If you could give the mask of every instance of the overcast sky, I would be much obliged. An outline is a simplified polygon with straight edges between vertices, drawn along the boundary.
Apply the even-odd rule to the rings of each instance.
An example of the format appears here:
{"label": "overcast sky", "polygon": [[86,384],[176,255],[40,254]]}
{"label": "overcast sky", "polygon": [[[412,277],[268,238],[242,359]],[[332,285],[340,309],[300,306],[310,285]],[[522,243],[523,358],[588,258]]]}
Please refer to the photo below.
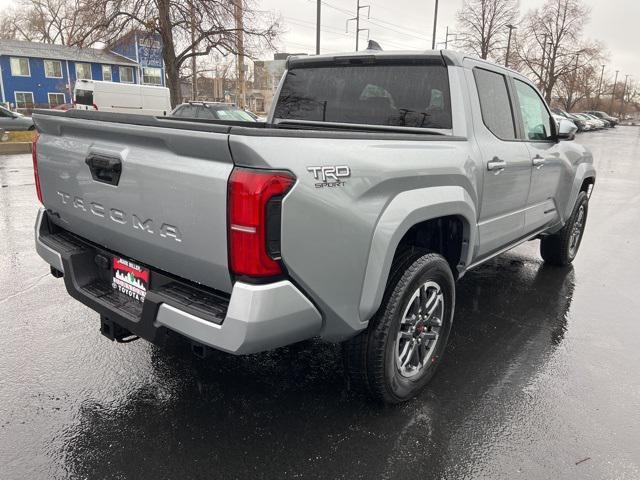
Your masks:
{"label": "overcast sky", "polygon": [[[591,9],[590,19],[585,28],[585,35],[603,42],[609,54],[609,69],[612,76],[617,68],[623,80],[626,73],[640,81],[640,0],[583,0]],[[370,37],[380,43],[385,50],[398,49],[430,49],[433,23],[434,0],[360,0],[362,5],[371,5],[370,21],[363,21],[361,27],[370,29]],[[279,12],[282,16],[287,32],[281,42],[285,51],[315,53],[315,22],[316,0],[254,0],[265,9]],[[355,47],[355,25],[350,25],[350,34],[345,34],[345,23],[351,11],[352,18],[355,14],[356,0],[327,0],[323,2],[321,53],[352,51]],[[440,0],[437,41],[443,43],[447,24],[451,31],[455,31],[455,13],[462,6],[463,0]],[[543,4],[544,0],[520,0],[521,14]],[[361,47],[366,44],[366,32],[362,32]]]}
{"label": "overcast sky", "polygon": [[[609,72],[612,76],[614,70],[619,69],[622,77],[628,73],[640,81],[640,0],[583,0],[591,9],[591,17],[585,28],[585,34],[604,43],[609,53]],[[370,37],[378,41],[385,50],[398,49],[428,49],[431,45],[434,0],[361,0],[361,4],[371,5],[370,20],[363,20],[361,28],[370,28]],[[316,0],[253,0],[261,9],[279,13],[282,17],[286,32],[280,42],[282,51],[301,53],[313,53],[315,49],[315,30]],[[345,34],[345,21],[355,14],[356,0],[327,0],[323,3],[321,44],[323,53],[353,51],[355,47],[355,25],[350,25],[350,33]],[[462,6],[462,0],[440,0],[438,42],[443,41],[447,24],[455,32],[455,12]],[[541,5],[544,0],[520,0],[522,13]],[[0,0],[0,15],[3,8],[14,4],[14,0]],[[361,46],[366,45],[366,32],[362,32]]]}

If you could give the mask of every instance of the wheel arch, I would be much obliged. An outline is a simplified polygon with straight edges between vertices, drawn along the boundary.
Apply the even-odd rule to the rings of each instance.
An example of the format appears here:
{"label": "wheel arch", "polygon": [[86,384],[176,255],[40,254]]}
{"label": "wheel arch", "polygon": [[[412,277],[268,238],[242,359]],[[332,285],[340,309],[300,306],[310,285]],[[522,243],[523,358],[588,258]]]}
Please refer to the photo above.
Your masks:
{"label": "wheel arch", "polygon": [[596,177],[596,173],[595,169],[591,163],[582,163],[577,168],[572,185],[571,192],[568,203],[564,206],[563,217],[563,223],[569,218],[573,210],[578,195],[581,191],[585,191],[590,196],[594,188]]}
{"label": "wheel arch", "polygon": [[440,186],[402,192],[391,201],[380,217],[373,234],[363,284],[359,308],[360,317],[363,322],[369,320],[379,307],[382,301],[392,263],[398,251],[408,245],[413,245],[412,240],[417,240],[416,246],[429,248],[433,246],[433,236],[424,234],[438,228],[454,228],[459,242],[455,247],[456,254],[450,249],[435,252],[443,254],[452,268],[454,278],[458,278],[470,262],[476,242],[477,228],[477,217],[475,205],[470,194],[461,186]]}

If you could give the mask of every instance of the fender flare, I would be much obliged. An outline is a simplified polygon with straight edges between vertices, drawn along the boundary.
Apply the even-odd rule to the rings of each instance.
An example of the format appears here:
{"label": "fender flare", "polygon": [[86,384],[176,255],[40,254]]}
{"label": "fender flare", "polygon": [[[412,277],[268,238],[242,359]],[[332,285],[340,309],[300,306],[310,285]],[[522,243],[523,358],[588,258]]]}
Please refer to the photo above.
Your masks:
{"label": "fender flare", "polygon": [[581,187],[586,178],[593,178],[595,182],[596,175],[596,171],[592,163],[582,163],[577,168],[573,181],[570,195],[563,214],[563,223],[569,218],[572,212]]}
{"label": "fender flare", "polygon": [[468,192],[462,186],[439,186],[401,192],[389,203],[381,215],[374,230],[367,263],[360,300],[359,313],[361,321],[367,322],[380,306],[395,253],[400,241],[412,226],[425,221],[445,216],[462,216],[464,227],[461,260],[465,265],[469,265],[475,247],[477,234],[477,215],[474,202]]}

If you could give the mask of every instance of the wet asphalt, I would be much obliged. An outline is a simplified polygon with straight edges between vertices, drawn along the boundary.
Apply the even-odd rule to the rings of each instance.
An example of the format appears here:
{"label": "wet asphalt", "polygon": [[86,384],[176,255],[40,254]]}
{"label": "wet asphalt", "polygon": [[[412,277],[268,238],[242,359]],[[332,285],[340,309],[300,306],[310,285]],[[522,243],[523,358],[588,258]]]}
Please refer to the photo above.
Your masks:
{"label": "wet asphalt", "polygon": [[579,140],[592,148],[599,174],[579,255],[571,268],[544,267],[538,254],[538,241],[530,242],[470,272],[459,282],[456,317],[445,359],[427,390],[414,400],[398,407],[381,407],[349,391],[344,383],[339,347],[314,341],[244,358],[217,353],[203,360],[193,356],[186,345],[176,341],[160,348],[141,341],[124,345],[110,342],[98,333],[98,315],[69,297],[34,251],[32,230],[37,208],[30,156],[0,156],[0,479],[215,479],[238,478],[557,479],[640,479],[640,132],[640,128],[620,127],[613,130],[580,135]]}

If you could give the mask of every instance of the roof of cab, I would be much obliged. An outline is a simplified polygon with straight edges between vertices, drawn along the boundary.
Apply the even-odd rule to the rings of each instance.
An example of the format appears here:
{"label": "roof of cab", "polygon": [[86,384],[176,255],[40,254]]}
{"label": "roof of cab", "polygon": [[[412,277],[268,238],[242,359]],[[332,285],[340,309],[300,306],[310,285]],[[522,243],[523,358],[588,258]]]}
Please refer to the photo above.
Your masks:
{"label": "roof of cab", "polygon": [[361,64],[374,63],[378,60],[384,61],[403,60],[425,60],[438,61],[448,65],[461,66],[464,56],[457,52],[449,50],[400,51],[363,50],[365,51],[307,56],[292,56],[287,59],[287,69],[311,66],[333,64]]}

